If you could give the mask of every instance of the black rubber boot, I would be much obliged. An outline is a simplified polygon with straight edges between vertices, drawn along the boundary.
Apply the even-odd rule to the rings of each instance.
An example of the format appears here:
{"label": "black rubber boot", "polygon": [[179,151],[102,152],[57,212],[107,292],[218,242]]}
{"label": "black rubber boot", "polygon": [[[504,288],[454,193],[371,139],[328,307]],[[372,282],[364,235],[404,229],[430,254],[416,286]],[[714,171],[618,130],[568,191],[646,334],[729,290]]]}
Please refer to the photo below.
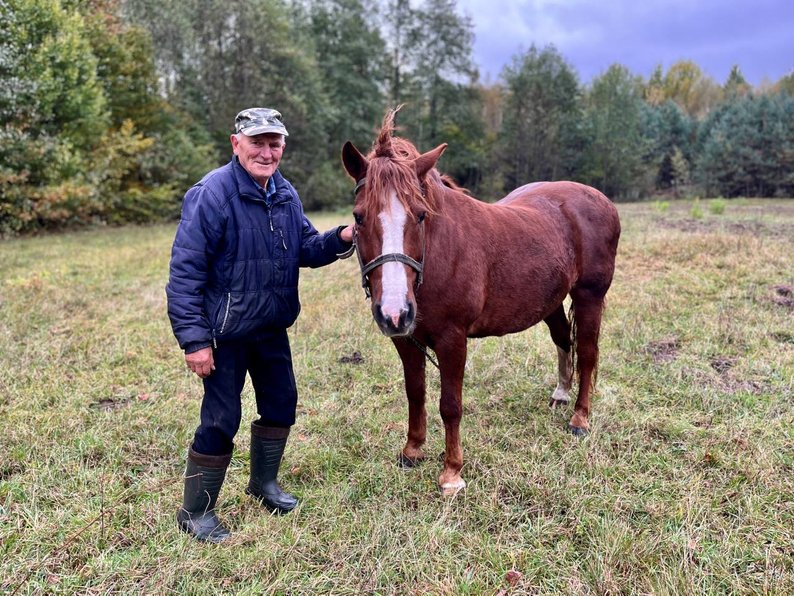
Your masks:
{"label": "black rubber boot", "polygon": [[298,500],[292,495],[283,491],[276,480],[290,430],[289,428],[261,426],[253,423],[251,427],[251,437],[250,460],[251,474],[246,493],[257,499],[269,510],[280,514],[287,513],[296,507]]}
{"label": "black rubber boot", "polygon": [[231,534],[216,516],[214,510],[231,458],[231,454],[223,456],[213,456],[201,454],[190,448],[188,453],[187,464],[185,475],[184,498],[182,507],[178,510],[177,519],[180,529],[201,541],[217,543],[227,539]]}

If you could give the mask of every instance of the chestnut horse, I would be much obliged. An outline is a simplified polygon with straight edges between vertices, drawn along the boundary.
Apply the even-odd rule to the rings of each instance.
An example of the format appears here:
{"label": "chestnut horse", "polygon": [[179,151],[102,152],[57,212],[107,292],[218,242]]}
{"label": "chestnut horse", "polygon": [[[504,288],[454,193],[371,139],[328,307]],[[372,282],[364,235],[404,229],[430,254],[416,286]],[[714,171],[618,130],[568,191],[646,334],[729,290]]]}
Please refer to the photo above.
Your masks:
{"label": "chestnut horse", "polygon": [[[346,143],[341,154],[346,171],[356,182],[354,241],[362,269],[362,282],[371,301],[372,314],[381,331],[392,339],[402,361],[409,414],[407,440],[400,457],[400,464],[411,467],[426,457],[422,449],[426,437],[425,380],[426,345],[436,353],[441,376],[440,412],[445,428],[444,468],[437,481],[444,494],[454,494],[466,485],[461,476],[463,460],[459,429],[462,413],[462,389],[468,337],[497,336],[522,331],[544,320],[558,353],[558,382],[549,404],[555,406],[569,403],[575,350],[579,390],[569,428],[578,437],[588,433],[591,387],[597,366],[599,333],[606,294],[612,281],[620,230],[618,213],[612,202],[596,189],[573,182],[539,182],[520,187],[494,205],[476,200],[434,169],[447,144],[420,155],[412,143],[393,135],[395,110],[387,113],[372,151],[365,158],[351,142]],[[571,296],[571,319],[566,317],[562,300]]]}

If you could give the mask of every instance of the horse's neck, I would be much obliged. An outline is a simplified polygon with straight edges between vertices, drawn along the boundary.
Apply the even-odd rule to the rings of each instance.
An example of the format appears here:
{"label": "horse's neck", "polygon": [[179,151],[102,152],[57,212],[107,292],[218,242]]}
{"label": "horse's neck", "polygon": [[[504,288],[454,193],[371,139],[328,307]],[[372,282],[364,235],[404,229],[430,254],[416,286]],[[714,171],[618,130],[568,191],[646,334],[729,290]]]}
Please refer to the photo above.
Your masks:
{"label": "horse's neck", "polygon": [[449,252],[450,248],[464,247],[471,242],[482,241],[483,225],[487,219],[487,210],[493,207],[463,192],[445,187],[436,202],[436,214],[434,218],[433,233],[430,241],[438,246],[442,252]]}
{"label": "horse's neck", "polygon": [[464,192],[451,188],[445,187],[440,194],[437,201],[437,210],[440,216],[439,220],[446,220],[441,225],[445,223],[455,225],[477,217],[488,210],[492,206]]}

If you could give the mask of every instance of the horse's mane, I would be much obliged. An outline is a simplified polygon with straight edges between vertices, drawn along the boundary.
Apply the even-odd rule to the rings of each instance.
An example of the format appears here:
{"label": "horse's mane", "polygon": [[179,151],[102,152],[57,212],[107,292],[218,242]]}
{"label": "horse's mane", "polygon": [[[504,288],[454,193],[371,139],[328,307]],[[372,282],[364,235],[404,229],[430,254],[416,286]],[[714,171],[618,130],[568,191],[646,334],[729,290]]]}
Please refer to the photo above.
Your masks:
{"label": "horse's mane", "polygon": [[401,137],[394,136],[395,127],[394,119],[401,106],[385,114],[381,129],[371,151],[367,156],[369,163],[367,174],[367,199],[371,207],[378,208],[374,203],[388,191],[394,189],[398,198],[407,210],[420,209],[430,213],[436,213],[439,200],[445,189],[462,190],[450,177],[440,174],[435,167],[428,172],[423,188],[416,175],[413,162],[421,154],[411,142]]}

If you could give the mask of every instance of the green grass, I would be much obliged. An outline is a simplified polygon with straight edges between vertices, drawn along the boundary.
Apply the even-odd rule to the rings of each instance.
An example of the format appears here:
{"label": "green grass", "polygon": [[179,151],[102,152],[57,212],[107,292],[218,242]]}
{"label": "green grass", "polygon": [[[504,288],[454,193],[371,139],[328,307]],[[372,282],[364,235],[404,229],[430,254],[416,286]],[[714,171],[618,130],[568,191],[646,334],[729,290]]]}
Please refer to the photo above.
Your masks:
{"label": "green grass", "polygon": [[[550,411],[546,405],[556,380],[556,354],[544,325],[513,336],[470,341],[462,429],[467,489],[452,500],[441,498],[435,483],[441,465],[434,458],[408,472],[394,465],[405,436],[407,411],[399,362],[391,343],[377,332],[360,288],[355,259],[302,273],[303,312],[291,335],[300,394],[299,412],[282,469],[283,485],[303,498],[300,508],[286,517],[271,517],[244,495],[248,465],[248,432],[240,432],[218,511],[234,532],[233,541],[217,547],[194,543],[175,527],[185,453],[198,420],[202,384],[186,370],[166,319],[164,290],[173,226],[109,229],[5,241],[0,250],[0,593],[216,593],[337,594],[654,593],[793,593],[794,584],[794,201],[746,201],[715,214],[690,215],[691,203],[674,201],[662,211],[650,203],[619,206],[624,230],[601,341],[601,363],[589,438],[578,441],[563,430],[571,411]],[[437,408],[438,373],[430,367],[428,453],[443,451],[443,430]],[[243,430],[255,416],[250,386],[245,390]],[[344,222],[346,215],[313,218],[320,229]],[[339,362],[357,350],[365,360],[359,365]]]}

